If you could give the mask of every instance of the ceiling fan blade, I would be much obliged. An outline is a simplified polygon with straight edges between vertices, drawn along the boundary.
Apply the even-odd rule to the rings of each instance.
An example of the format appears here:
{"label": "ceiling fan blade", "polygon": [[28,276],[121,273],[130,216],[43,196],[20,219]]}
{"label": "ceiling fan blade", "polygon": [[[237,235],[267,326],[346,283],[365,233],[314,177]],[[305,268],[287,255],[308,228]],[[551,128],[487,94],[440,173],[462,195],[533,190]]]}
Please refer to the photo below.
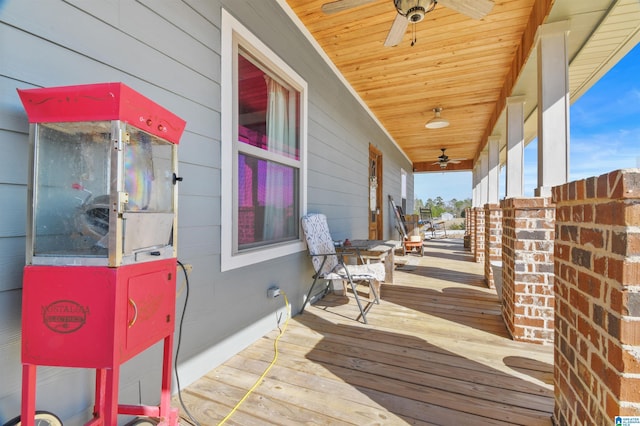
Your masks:
{"label": "ceiling fan blade", "polygon": [[399,14],[397,14],[395,19],[390,29],[386,39],[383,45],[387,47],[392,47],[398,45],[401,41],[406,31],[408,24],[407,18]]}
{"label": "ceiling fan blade", "polygon": [[475,19],[482,19],[489,13],[490,13],[494,5],[494,2],[490,0],[438,0],[438,4],[444,6],[457,12]]}
{"label": "ceiling fan blade", "polygon": [[331,14],[336,13],[366,4],[371,3],[376,0],[339,0],[323,4],[321,7],[322,12],[326,14]]}

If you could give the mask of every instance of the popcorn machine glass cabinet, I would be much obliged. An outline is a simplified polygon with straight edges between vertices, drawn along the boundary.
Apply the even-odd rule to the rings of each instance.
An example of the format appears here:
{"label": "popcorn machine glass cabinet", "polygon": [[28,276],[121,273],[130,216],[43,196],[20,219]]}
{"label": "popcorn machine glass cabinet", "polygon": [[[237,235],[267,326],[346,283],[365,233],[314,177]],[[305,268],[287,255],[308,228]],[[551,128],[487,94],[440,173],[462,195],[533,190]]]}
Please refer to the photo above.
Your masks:
{"label": "popcorn machine glass cabinet", "polygon": [[173,257],[173,232],[175,223],[174,144],[119,121],[52,123],[37,124],[32,134],[34,139],[31,226],[27,263],[55,265],[101,265],[114,266]]}

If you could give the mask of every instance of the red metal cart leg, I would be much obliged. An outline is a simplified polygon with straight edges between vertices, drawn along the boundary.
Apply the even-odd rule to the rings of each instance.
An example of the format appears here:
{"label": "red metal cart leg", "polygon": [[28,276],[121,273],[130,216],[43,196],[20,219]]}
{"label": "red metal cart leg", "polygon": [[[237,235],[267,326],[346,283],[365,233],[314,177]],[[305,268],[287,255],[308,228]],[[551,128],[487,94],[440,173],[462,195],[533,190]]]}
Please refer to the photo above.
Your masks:
{"label": "red metal cart leg", "polygon": [[95,384],[95,394],[94,409],[93,413],[95,419],[103,419],[105,415],[105,405],[106,383],[106,369],[96,369]]}
{"label": "red metal cart leg", "polygon": [[164,345],[162,371],[162,376],[160,402],[159,406],[151,406],[129,405],[121,404],[118,408],[119,414],[123,414],[156,418],[160,420],[158,426],[178,426],[178,410],[171,407],[171,390],[172,368],[173,340],[173,334],[165,336]]}
{"label": "red metal cart leg", "polygon": [[106,369],[106,381],[105,385],[106,389],[104,401],[104,426],[117,425],[118,405],[118,397],[119,375],[119,365],[115,365],[110,369]]}
{"label": "red metal cart leg", "polygon": [[162,369],[162,378],[160,402],[160,412],[161,418],[170,418],[171,388],[172,371],[171,369],[173,350],[172,348],[173,344],[173,335],[171,334],[165,337],[164,342],[163,364]]}
{"label": "red metal cart leg", "polygon": [[162,371],[162,378],[160,404],[160,418],[162,419],[160,425],[174,426],[178,426],[178,418],[177,409],[171,409],[171,391],[172,369],[173,341],[173,334],[170,334],[164,338],[164,347]]}
{"label": "red metal cart leg", "polygon": [[36,365],[30,364],[23,364],[22,389],[21,424],[25,426],[34,426],[35,422],[35,403],[36,395],[35,397],[36,385]]}

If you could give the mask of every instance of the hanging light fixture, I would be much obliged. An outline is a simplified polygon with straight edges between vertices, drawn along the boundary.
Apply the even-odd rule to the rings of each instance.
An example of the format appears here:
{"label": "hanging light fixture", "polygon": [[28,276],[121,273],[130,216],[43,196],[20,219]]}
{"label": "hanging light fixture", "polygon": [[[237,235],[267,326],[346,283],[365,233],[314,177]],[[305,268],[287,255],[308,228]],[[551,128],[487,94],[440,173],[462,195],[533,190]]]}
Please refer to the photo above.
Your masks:
{"label": "hanging light fixture", "polygon": [[429,129],[436,129],[443,128],[449,126],[449,121],[441,117],[441,113],[442,109],[441,107],[438,107],[433,109],[435,116],[425,124],[425,127]]}
{"label": "hanging light fixture", "polygon": [[416,23],[422,21],[424,18],[425,14],[433,10],[437,4],[436,0],[394,0],[394,4],[399,14],[406,17],[409,23]]}

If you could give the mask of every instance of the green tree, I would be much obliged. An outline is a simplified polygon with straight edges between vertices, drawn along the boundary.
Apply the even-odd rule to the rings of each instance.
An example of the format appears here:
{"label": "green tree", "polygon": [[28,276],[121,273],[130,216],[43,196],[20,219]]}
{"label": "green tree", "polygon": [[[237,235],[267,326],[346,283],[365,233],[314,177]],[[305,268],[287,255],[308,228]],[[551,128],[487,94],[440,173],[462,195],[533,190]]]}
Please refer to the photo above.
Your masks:
{"label": "green tree", "polygon": [[456,217],[465,217],[466,208],[471,207],[471,200],[470,198],[463,200],[458,200],[454,198],[446,202],[444,200],[441,196],[438,196],[434,199],[430,198],[425,201],[418,198],[415,199],[414,204],[414,214],[419,214],[419,208],[430,208],[432,213],[433,217],[439,217],[444,213],[450,213]]}

